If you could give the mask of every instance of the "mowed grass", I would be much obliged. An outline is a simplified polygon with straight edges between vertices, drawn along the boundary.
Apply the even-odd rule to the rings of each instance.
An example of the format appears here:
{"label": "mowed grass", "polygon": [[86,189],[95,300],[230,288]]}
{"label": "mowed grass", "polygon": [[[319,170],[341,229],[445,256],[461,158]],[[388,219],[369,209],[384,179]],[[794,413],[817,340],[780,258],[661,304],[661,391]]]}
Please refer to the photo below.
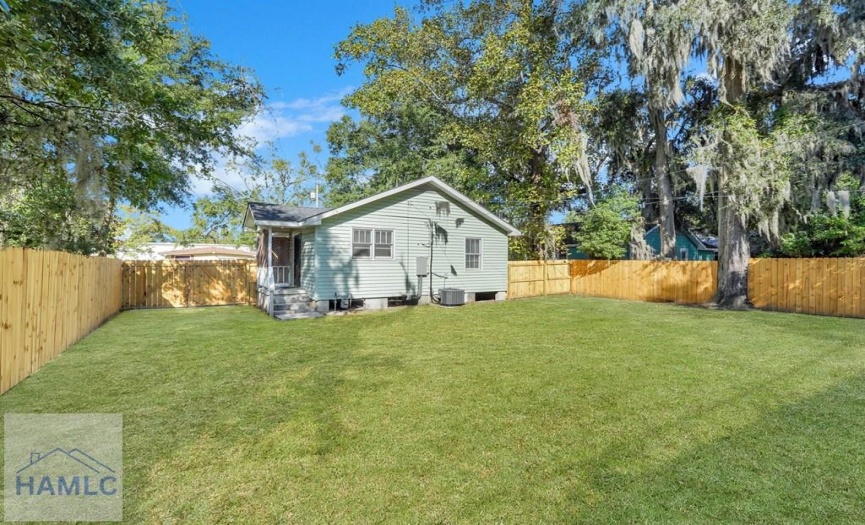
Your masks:
{"label": "mowed grass", "polygon": [[124,414],[125,521],[145,523],[417,522],[422,523],[640,522],[653,523],[753,522],[848,523],[865,521],[865,321],[759,312],[721,312],[695,308],[570,297],[557,297],[455,308],[419,307],[357,316],[277,323],[250,307],[125,312],[0,398],[3,412],[107,412]]}

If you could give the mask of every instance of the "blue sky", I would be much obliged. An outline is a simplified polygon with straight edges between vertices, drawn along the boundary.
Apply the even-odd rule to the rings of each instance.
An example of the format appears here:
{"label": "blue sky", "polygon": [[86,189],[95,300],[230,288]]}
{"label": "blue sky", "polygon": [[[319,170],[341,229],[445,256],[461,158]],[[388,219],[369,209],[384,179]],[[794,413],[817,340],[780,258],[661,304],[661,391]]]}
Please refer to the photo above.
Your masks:
{"label": "blue sky", "polygon": [[[340,98],[363,81],[361,67],[350,68],[343,76],[336,76],[333,46],[347,36],[356,23],[366,23],[393,13],[395,7],[406,3],[392,0],[331,0],[319,2],[274,0],[248,0],[241,2],[225,2],[210,0],[170,0],[173,7],[188,17],[188,25],[192,33],[210,39],[214,53],[224,60],[254,69],[269,97],[267,110],[241,129],[242,133],[264,141],[274,141],[282,157],[293,161],[300,150],[309,149],[310,141],[315,141],[325,148],[318,160],[323,164],[327,160],[325,133],[330,122],[339,118],[344,111],[340,104]],[[164,209],[163,220],[172,227],[183,228],[190,225],[191,209],[169,207]],[[207,192],[209,183],[199,182],[192,187],[196,193]],[[220,170],[217,175],[229,183],[236,182]]]}

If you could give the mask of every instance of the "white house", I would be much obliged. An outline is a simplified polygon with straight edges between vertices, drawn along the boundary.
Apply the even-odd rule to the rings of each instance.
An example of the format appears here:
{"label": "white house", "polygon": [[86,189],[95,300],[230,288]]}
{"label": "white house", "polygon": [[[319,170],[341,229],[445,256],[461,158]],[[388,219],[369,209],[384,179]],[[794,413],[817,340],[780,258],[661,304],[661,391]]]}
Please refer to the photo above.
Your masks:
{"label": "white house", "polygon": [[521,235],[518,230],[466,196],[434,177],[428,177],[335,209],[290,207],[265,203],[249,203],[244,219],[244,226],[258,231],[257,249],[259,306],[282,319],[309,315],[308,310],[327,311],[351,301],[362,302],[365,308],[384,308],[392,301],[417,302],[438,301],[441,288],[462,290],[466,301],[504,298],[507,288],[508,237]]}

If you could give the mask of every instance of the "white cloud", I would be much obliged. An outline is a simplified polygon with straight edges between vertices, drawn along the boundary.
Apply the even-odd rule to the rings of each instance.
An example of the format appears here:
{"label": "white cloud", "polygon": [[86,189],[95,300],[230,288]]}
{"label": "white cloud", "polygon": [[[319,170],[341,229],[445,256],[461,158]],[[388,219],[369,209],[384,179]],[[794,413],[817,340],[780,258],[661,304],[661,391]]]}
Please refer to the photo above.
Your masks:
{"label": "white cloud", "polygon": [[237,131],[237,135],[252,139],[260,146],[267,142],[298,135],[307,132],[312,131],[312,126],[301,120],[282,115],[268,108],[267,109],[242,125]]}
{"label": "white cloud", "polygon": [[269,104],[264,111],[243,126],[239,129],[240,134],[256,139],[260,144],[266,141],[293,136],[312,131],[315,123],[329,123],[339,119],[344,115],[345,111],[340,102],[345,95],[349,93],[349,88],[315,98],[300,98],[290,101],[279,101]]}
{"label": "white cloud", "polygon": [[[339,101],[352,90],[348,88],[337,92],[330,93],[314,98],[300,98],[290,101],[278,101],[268,104],[263,110],[237,129],[237,136],[254,140],[259,148],[264,148],[268,142],[277,142],[281,139],[294,137],[319,131],[327,124],[341,118],[346,113]],[[242,181],[238,174],[226,171],[227,159],[219,157],[212,177],[234,187],[239,187]],[[191,190],[196,195],[205,195],[211,192],[213,181],[199,177],[193,177]]]}

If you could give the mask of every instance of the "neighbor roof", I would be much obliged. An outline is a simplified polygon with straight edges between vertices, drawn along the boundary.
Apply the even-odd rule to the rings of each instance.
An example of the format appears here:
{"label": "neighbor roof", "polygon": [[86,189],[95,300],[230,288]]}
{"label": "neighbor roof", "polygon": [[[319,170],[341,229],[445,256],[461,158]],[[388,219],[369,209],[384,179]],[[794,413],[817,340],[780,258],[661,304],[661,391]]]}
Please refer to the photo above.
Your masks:
{"label": "neighbor roof", "polygon": [[430,176],[334,209],[287,207],[273,204],[257,203],[249,203],[243,224],[247,227],[258,226],[293,227],[292,228],[316,225],[322,220],[420,186],[428,185],[459,202],[511,236],[518,236],[522,233],[511,225],[471,199],[435,177]]}
{"label": "neighbor roof", "polygon": [[249,258],[255,258],[255,253],[251,251],[229,247],[210,246],[198,247],[180,249],[164,252],[162,255],[166,257],[190,256],[199,255],[212,255],[231,256]]}
{"label": "neighbor roof", "polygon": [[[696,247],[698,250],[711,251],[718,251],[717,244],[716,240],[714,246],[711,245],[711,241],[712,237],[709,236],[701,237],[686,229],[677,229],[677,233],[681,233],[687,237]],[[657,224],[645,232],[647,234],[659,228],[659,224]]]}

